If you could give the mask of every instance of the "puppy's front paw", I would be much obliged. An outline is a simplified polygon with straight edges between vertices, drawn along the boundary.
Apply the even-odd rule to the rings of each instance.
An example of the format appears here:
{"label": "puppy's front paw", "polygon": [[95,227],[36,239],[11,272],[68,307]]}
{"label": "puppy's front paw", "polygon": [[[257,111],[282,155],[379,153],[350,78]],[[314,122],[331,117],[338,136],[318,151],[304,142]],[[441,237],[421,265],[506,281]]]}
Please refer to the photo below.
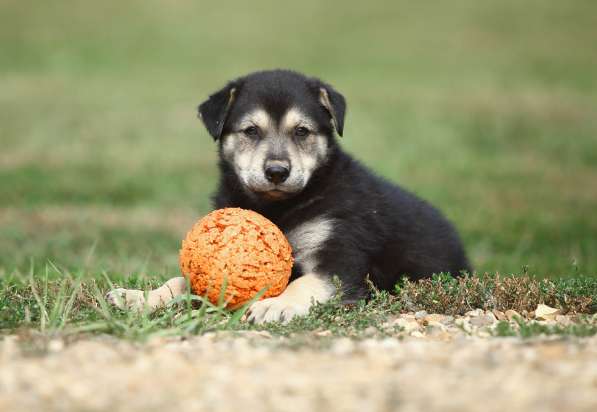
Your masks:
{"label": "puppy's front paw", "polygon": [[296,316],[304,316],[308,314],[311,304],[302,304],[285,299],[283,295],[278,297],[269,298],[253,303],[248,310],[247,315],[247,320],[250,322],[259,324],[269,322],[280,321],[284,323],[287,323]]}
{"label": "puppy's front paw", "polygon": [[135,290],[129,289],[119,288],[110,291],[106,294],[105,298],[107,302],[111,305],[115,306],[120,309],[141,310],[145,307],[145,299],[144,292],[140,290]]}

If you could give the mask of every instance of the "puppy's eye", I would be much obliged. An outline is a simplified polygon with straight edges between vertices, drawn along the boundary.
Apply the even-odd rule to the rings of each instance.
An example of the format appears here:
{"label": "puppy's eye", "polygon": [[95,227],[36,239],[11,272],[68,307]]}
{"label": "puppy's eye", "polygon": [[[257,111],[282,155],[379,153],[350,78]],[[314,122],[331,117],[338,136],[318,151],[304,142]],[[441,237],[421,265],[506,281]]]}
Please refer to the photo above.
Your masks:
{"label": "puppy's eye", "polygon": [[259,135],[259,131],[258,127],[254,126],[250,126],[246,128],[243,131],[244,134],[251,137],[256,137]]}
{"label": "puppy's eye", "polygon": [[308,135],[310,132],[308,128],[301,126],[297,127],[296,127],[294,132],[295,136],[299,137],[303,137]]}

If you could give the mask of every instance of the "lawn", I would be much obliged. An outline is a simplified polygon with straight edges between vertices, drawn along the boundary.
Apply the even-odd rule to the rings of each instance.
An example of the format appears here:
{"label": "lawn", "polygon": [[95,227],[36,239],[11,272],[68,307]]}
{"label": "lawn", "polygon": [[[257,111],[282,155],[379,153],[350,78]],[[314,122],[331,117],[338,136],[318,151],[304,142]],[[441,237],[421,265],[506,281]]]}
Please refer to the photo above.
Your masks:
{"label": "lawn", "polygon": [[[120,285],[150,286],[178,273],[177,256],[181,239],[195,220],[210,210],[210,195],[217,181],[216,146],[196,117],[196,105],[229,79],[262,68],[288,67],[325,79],[345,95],[349,106],[342,145],[374,170],[437,205],[456,224],[478,273],[527,274],[541,278],[597,277],[597,41],[597,3],[587,0],[559,2],[527,1],[380,2],[304,1],[285,4],[273,1],[226,3],[211,1],[44,2],[33,4],[8,0],[0,6],[0,309],[3,326],[17,327],[21,319],[43,319],[43,293],[33,294],[30,281],[39,288],[49,278],[53,307],[63,314],[72,293],[74,303],[67,313],[79,319],[102,319],[101,313],[84,305],[109,287],[107,278]],[[82,282],[89,293],[81,297],[75,282]],[[60,278],[76,279],[61,291]]]}

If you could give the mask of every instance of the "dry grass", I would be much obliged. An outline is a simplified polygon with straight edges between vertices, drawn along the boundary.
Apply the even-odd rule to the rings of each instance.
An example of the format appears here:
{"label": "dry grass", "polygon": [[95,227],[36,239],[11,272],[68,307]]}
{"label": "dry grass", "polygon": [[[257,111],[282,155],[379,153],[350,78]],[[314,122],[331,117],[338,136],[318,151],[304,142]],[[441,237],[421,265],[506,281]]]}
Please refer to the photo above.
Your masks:
{"label": "dry grass", "polygon": [[404,280],[397,288],[397,297],[402,304],[403,308],[414,311],[425,310],[431,313],[443,313],[453,315],[461,315],[468,311],[479,308],[486,310],[504,310],[512,309],[522,313],[531,313],[540,303],[562,309],[563,313],[595,313],[597,309],[597,283],[596,279],[581,277],[555,280],[534,278],[527,275],[519,276],[502,276],[498,274],[494,276],[465,276],[457,278],[441,275],[415,282]]}

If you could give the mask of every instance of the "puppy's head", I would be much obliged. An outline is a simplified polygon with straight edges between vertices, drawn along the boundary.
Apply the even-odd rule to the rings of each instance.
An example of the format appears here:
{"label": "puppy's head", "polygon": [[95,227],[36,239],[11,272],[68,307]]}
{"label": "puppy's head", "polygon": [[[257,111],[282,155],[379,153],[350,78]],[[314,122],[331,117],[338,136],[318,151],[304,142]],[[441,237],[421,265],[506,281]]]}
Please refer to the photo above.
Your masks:
{"label": "puppy's head", "polygon": [[314,172],[325,163],[334,141],[334,131],[341,136],[343,132],[344,116],[346,108],[345,99],[331,87],[317,79],[309,78],[295,72],[282,70],[273,70],[253,73],[231,82],[222,89],[213,94],[199,106],[199,115],[212,137],[219,142],[221,159],[231,167],[246,192],[253,197],[272,201],[285,199],[299,193],[305,188]]}

